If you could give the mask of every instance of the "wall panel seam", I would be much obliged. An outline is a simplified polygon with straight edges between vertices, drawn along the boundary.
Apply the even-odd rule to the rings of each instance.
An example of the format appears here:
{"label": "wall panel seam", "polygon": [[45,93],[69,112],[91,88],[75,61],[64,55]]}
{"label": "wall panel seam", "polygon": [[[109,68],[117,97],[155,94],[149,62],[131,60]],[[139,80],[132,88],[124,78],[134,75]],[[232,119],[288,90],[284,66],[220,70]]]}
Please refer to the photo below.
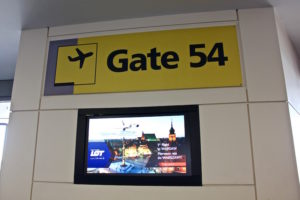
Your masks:
{"label": "wall panel seam", "polygon": [[[238,21],[236,20],[223,20],[225,21],[219,20],[221,21],[200,22],[182,23],[177,23],[160,25],[146,26],[140,26],[124,28],[109,29],[105,30],[91,31],[87,31],[78,33],[74,32],[74,33],[61,34],[53,35],[49,36],[49,38],[52,38],[64,36],[71,36],[76,34],[81,35],[95,33],[99,33],[112,32],[130,30],[149,29],[154,28],[169,27],[176,26],[195,25],[209,24],[213,25],[219,23],[235,23]],[[221,24],[220,25],[221,27]]]}
{"label": "wall panel seam", "polygon": [[[204,187],[219,187],[234,186],[232,187],[239,186],[256,186],[253,184],[227,184],[223,183],[225,184],[204,184],[201,186],[199,186],[199,188]],[[58,184],[69,184],[76,185],[72,183],[74,182],[70,182],[56,181],[44,181],[38,180],[40,181],[32,181],[35,183],[41,183]],[[104,185],[107,186],[111,186],[111,185]],[[171,186],[165,186],[168,187],[173,187]],[[101,186],[103,185],[99,185],[97,186]],[[117,185],[113,185],[112,186],[116,186]],[[129,186],[131,186],[130,184]],[[159,187],[161,187],[160,185]]]}
{"label": "wall panel seam", "polygon": [[[190,105],[197,105],[201,106],[216,105],[225,105],[242,104],[251,104],[268,103],[288,103],[294,108],[288,101],[284,100],[276,100],[274,101],[251,101],[233,102],[215,103],[205,103],[201,104],[197,103],[193,104],[187,104]],[[34,111],[38,112],[39,111],[53,111],[70,110],[74,110],[90,108],[91,107],[81,106],[76,106],[78,107],[70,108],[45,108],[30,110],[15,110],[10,112],[30,112]],[[133,105],[131,106],[126,106],[129,107],[136,107]],[[97,108],[102,108],[102,107],[101,106],[97,106]],[[108,108],[106,105],[104,108]],[[150,106],[144,106],[147,107],[152,107]],[[114,107],[116,106],[112,106],[110,107]]]}
{"label": "wall panel seam", "polygon": [[37,150],[38,140],[38,136],[40,120],[40,111],[42,98],[43,90],[44,75],[46,59],[48,51],[47,52],[48,42],[49,29],[47,26],[47,31],[46,43],[44,48],[45,48],[43,59],[44,59],[43,64],[42,76],[41,81],[41,86],[39,98],[39,103],[37,113],[38,111],[37,122],[36,135],[35,139],[34,156],[33,164],[32,175],[31,189],[30,194],[30,200],[32,200],[33,194],[33,186],[34,182],[35,168],[36,158]]}
{"label": "wall panel seam", "polygon": [[249,133],[250,145],[251,151],[252,165],[253,175],[254,187],[255,195],[255,199],[258,200],[257,191],[256,179],[255,168],[255,167],[254,150],[252,134],[251,124],[250,111],[249,104],[247,104],[247,109],[248,119]]}
{"label": "wall panel seam", "polygon": [[237,31],[238,41],[240,57],[241,68],[243,81],[243,86],[245,87],[246,97],[247,102],[249,102],[249,98],[247,84],[246,67],[246,63],[245,63],[243,47],[242,36],[240,25],[239,12],[238,8],[236,11],[237,21]]}
{"label": "wall panel seam", "polygon": [[34,158],[33,161],[32,178],[31,183],[30,200],[32,200],[33,191],[34,175],[35,171],[36,155],[38,140],[39,123],[40,121],[40,113],[38,110],[37,123],[36,131],[35,140],[34,155],[33,157]]}
{"label": "wall panel seam", "polygon": [[47,64],[48,52],[49,36],[48,38],[49,32],[49,27],[47,27],[47,32],[46,43],[45,47],[44,56],[43,68],[42,73],[41,84],[41,88],[39,102],[38,110],[40,110],[42,101],[43,94],[44,88],[45,76],[46,68]]}

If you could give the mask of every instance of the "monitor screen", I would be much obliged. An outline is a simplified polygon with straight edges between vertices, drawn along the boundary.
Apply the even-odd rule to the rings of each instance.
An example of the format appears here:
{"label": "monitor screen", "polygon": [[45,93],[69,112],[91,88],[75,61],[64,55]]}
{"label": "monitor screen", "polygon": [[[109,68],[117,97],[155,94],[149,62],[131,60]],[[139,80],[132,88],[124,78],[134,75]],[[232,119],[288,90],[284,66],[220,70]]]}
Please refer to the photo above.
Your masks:
{"label": "monitor screen", "polygon": [[185,126],[184,115],[168,115],[164,116],[130,117],[98,118],[93,118],[89,119],[88,139],[88,148],[87,155],[88,159],[87,166],[87,173],[133,174],[141,174],[184,175],[190,175],[190,149],[189,142],[185,134]]}
{"label": "monitor screen", "polygon": [[199,106],[195,105],[187,106],[136,107],[128,108],[105,108],[79,109],[78,114],[75,162],[74,179],[74,184],[97,184],[122,185],[202,185],[201,166],[200,139]]}

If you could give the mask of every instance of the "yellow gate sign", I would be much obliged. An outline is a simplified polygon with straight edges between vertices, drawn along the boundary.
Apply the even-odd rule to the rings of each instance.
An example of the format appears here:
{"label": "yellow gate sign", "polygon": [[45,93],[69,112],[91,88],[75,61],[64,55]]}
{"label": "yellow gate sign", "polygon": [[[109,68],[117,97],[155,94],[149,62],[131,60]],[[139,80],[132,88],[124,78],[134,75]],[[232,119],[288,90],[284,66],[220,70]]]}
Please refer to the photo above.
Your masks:
{"label": "yellow gate sign", "polygon": [[222,26],[216,27],[196,28],[125,34],[83,38],[54,41],[50,41],[45,88],[45,95],[70,94],[97,93],[162,90],[197,88],[228,87],[242,86],[242,78],[236,26]]}

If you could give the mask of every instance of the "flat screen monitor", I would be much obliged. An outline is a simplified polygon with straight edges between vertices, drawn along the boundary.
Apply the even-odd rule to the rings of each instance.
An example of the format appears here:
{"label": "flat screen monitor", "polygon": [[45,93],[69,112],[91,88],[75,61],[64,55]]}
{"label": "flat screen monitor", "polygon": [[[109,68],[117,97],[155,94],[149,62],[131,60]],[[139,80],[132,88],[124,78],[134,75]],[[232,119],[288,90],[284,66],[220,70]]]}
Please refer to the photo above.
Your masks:
{"label": "flat screen monitor", "polygon": [[77,133],[74,183],[83,184],[100,184],[123,185],[202,185],[201,170],[200,137],[199,118],[198,106],[166,106],[164,107],[115,108],[103,109],[80,109],[78,112],[78,122]]}

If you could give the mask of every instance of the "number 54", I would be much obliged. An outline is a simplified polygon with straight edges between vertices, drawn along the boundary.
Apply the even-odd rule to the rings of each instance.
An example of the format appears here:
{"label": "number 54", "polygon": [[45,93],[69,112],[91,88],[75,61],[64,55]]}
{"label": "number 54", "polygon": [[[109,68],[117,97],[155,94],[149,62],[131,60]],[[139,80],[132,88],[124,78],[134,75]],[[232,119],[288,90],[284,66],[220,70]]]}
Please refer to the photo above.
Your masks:
{"label": "number 54", "polygon": [[[224,56],[224,52],[223,43],[215,43],[208,56],[203,52],[200,50],[205,48],[205,44],[194,44],[190,45],[190,56],[193,57],[197,57],[200,59],[199,62],[192,62],[191,61],[190,66],[195,68],[204,66],[207,62],[218,62],[218,65],[221,66],[225,66],[225,62],[228,61],[228,57]],[[217,56],[215,56],[215,54],[217,51]]]}

